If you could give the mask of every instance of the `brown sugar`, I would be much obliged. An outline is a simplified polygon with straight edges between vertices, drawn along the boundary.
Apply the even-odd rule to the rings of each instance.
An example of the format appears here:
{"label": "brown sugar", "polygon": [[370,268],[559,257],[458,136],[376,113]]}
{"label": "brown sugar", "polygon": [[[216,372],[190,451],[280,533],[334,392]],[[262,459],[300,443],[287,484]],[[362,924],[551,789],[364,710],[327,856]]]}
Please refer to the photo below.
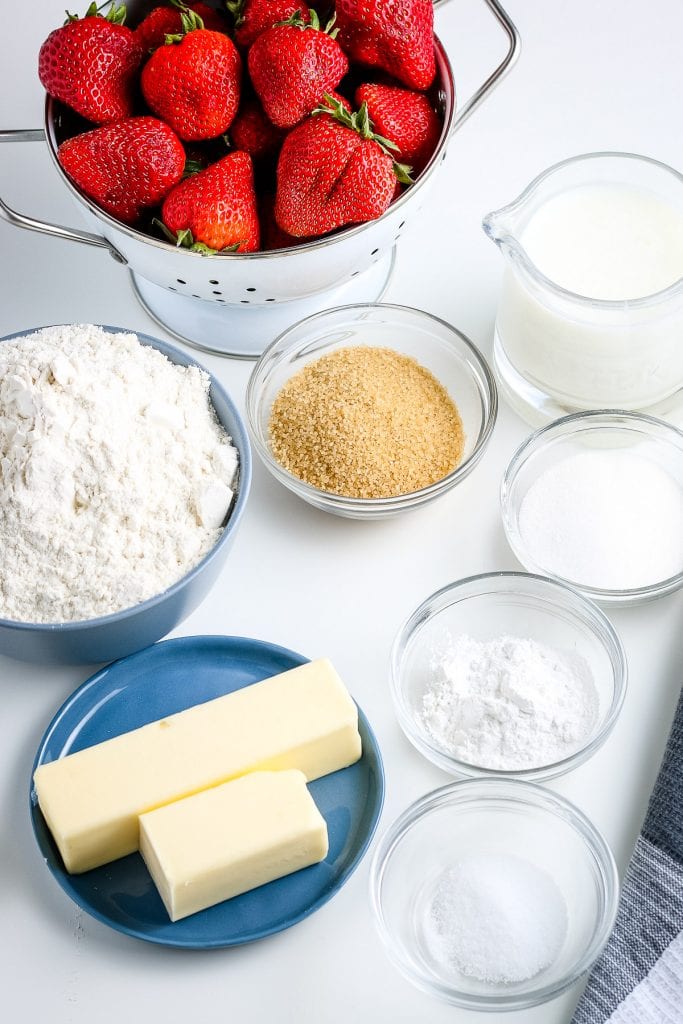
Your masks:
{"label": "brown sugar", "polygon": [[432,374],[417,361],[390,348],[355,346],[340,348],[312,362],[291,377],[274,399],[269,425],[270,444],[275,459],[292,474],[320,490],[354,498],[384,498],[417,491],[446,477],[461,461],[464,444],[464,432],[459,412],[446,390]]}

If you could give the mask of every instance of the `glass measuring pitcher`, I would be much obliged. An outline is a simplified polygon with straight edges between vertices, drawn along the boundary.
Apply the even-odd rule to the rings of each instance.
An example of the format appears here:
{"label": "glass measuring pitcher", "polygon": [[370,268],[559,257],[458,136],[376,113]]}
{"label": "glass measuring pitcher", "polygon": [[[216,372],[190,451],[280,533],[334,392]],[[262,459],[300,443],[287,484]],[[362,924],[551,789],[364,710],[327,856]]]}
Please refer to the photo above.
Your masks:
{"label": "glass measuring pitcher", "polygon": [[505,255],[506,263],[494,338],[494,365],[503,393],[516,410],[534,425],[574,411],[599,407],[646,411],[683,422],[683,176],[663,163],[633,154],[595,153],[570,158],[541,173],[514,202],[484,217],[483,228]]}

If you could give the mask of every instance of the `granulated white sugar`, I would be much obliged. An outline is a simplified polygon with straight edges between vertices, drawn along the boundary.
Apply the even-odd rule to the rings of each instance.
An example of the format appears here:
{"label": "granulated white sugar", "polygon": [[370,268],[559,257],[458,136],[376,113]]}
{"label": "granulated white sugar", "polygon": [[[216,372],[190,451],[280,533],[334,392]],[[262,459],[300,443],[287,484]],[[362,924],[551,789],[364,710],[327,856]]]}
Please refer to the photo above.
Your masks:
{"label": "granulated white sugar", "polygon": [[185,575],[216,544],[230,505],[238,454],[218,421],[209,398],[210,377],[198,368],[177,366],[156,349],[140,344],[135,334],[111,333],[91,325],[47,328],[0,345],[0,617],[19,621],[51,623],[88,619],[118,611],[156,595]]}
{"label": "granulated white sugar", "polygon": [[484,853],[460,861],[442,873],[437,882],[424,926],[425,941],[430,954],[441,968],[492,984],[510,984],[527,980],[537,975],[558,957],[567,932],[568,916],[566,902],[557,884],[547,871],[516,855]]}
{"label": "granulated white sugar", "polygon": [[670,578],[683,570],[683,487],[663,468],[644,455],[622,450],[596,450],[577,453],[546,469],[530,487],[520,506],[519,529],[524,544],[533,561],[547,571],[581,585],[610,590],[618,590],[644,587]]}

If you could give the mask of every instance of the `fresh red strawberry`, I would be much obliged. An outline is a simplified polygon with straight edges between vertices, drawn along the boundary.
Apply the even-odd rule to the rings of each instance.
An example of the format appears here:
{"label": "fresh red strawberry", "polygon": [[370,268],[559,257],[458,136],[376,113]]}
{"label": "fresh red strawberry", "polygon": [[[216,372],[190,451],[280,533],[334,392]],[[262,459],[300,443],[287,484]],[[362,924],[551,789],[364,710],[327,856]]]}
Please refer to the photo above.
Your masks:
{"label": "fresh red strawberry", "polygon": [[[166,35],[179,34],[182,30],[181,11],[184,5],[180,4],[175,5],[154,7],[134,31],[145,51],[152,51],[165,44]],[[199,0],[199,2],[190,2],[185,6],[200,16],[206,29],[217,31],[227,31],[228,24],[220,13]]]}
{"label": "fresh red strawberry", "polygon": [[134,224],[144,208],[158,204],[182,176],[185,163],[185,153],[182,145],[171,128],[155,118],[144,116],[123,120],[73,137],[62,143],[58,151],[59,162],[78,187],[107,213],[128,224]]}
{"label": "fresh red strawberry", "polygon": [[262,193],[259,197],[259,214],[261,233],[261,251],[268,251],[277,250],[295,246],[301,243],[301,239],[293,237],[281,229],[277,223],[274,212],[275,196],[269,193]]}
{"label": "fresh red strawberry", "polygon": [[142,71],[141,84],[144,97],[153,112],[169,124],[184,141],[195,141],[213,138],[225,132],[232,122],[237,112],[240,94],[241,59],[233,42],[224,34],[203,28],[201,18],[193,12],[183,11],[181,15],[185,34],[174,41],[157,49],[151,56]]}
{"label": "fresh red strawberry", "polygon": [[88,120],[97,124],[105,124],[126,118],[132,114],[135,76],[145,53],[134,33],[122,24],[126,14],[125,5],[113,6],[106,18],[98,14],[96,3],[92,3],[83,19],[69,14],[66,23],[51,33],[42,45],[39,54],[39,78],[48,94],[66,104]]}
{"label": "fresh red strawberry", "polygon": [[256,40],[248,53],[248,67],[252,82],[267,115],[278,128],[290,128],[302,120],[322,101],[324,94],[336,88],[348,69],[348,60],[334,37],[331,21],[323,32],[315,11],[311,11],[308,25],[297,13],[285,22],[266,30]]}
{"label": "fresh red strawberry", "polygon": [[283,145],[278,163],[275,217],[280,228],[294,237],[319,236],[348,224],[365,222],[379,217],[388,207],[393,197],[398,173],[405,177],[405,168],[395,165],[386,148],[386,141],[374,136],[365,105],[355,114],[349,114],[340,103],[326,98],[327,105],[290,132]]}
{"label": "fresh red strawberry", "polygon": [[352,61],[381,68],[412,89],[427,90],[435,78],[435,63],[433,29],[433,0],[336,0],[336,12],[340,43]]}
{"label": "fresh red strawberry", "polygon": [[441,132],[441,122],[426,97],[421,93],[398,87],[376,84],[363,84],[355,91],[356,104],[360,106],[364,101],[367,105],[368,114],[376,131],[397,145],[396,157],[410,166],[415,174],[422,171],[435,151]]}
{"label": "fresh red strawberry", "polygon": [[235,38],[238,45],[243,48],[248,49],[259,35],[264,31],[279,22],[288,19],[298,11],[304,21],[309,21],[309,6],[304,2],[298,3],[294,0],[226,0],[226,7],[235,16]]}
{"label": "fresh red strawberry", "polygon": [[281,130],[275,127],[265,114],[258,100],[249,98],[243,101],[239,111],[230,128],[230,137],[236,149],[247,152],[254,160],[274,155],[283,140],[283,134]]}
{"label": "fresh red strawberry", "polygon": [[227,250],[243,253],[253,252],[259,249],[259,225],[251,157],[245,152],[232,152],[202,172],[186,179],[169,193],[162,206],[162,220],[166,235],[177,245],[207,254]]}

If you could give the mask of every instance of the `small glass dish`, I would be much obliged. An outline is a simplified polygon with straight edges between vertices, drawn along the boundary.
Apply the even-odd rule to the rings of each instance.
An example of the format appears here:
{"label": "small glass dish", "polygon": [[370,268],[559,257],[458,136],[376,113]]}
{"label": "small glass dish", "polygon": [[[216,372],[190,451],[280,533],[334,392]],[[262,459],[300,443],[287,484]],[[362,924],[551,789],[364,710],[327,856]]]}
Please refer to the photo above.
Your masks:
{"label": "small glass dish", "polygon": [[[454,782],[414,802],[386,831],[375,850],[370,869],[370,899],[376,925],[389,958],[408,980],[429,994],[465,1009],[496,1012],[519,1010],[538,1006],[562,994],[589,970],[606,943],[616,918],[619,892],[617,868],[607,843],[587,817],[566,799],[535,784],[510,779],[493,778]],[[559,953],[550,965],[527,981],[507,984],[482,982],[438,962],[431,952],[427,932],[429,913],[439,876],[459,861],[484,855],[514,855],[545,871],[559,888],[568,909],[567,931]],[[528,918],[530,930],[535,920]]]}
{"label": "small glass dish", "polygon": [[529,489],[542,473],[565,458],[590,450],[626,450],[649,460],[664,470],[683,488],[683,431],[668,423],[645,414],[616,410],[597,410],[565,416],[532,433],[513,455],[502,480],[500,496],[503,525],[507,539],[516,557],[526,569],[568,584],[601,604],[613,606],[644,603],[673,592],[683,586],[683,568],[673,576],[631,589],[605,589],[574,580],[554,572],[551,564],[538,564],[529,551],[520,529],[519,519],[523,501]]}
{"label": "small glass dish", "polygon": [[[384,518],[424,505],[450,490],[468,475],[479,461],[492,434],[498,407],[496,387],[490,368],[475,346],[460,332],[444,321],[417,309],[389,304],[361,304],[331,309],[304,319],[280,335],[259,359],[250,377],[246,398],[247,417],[256,449],[265,465],[275,478],[300,497],[321,510],[349,518],[368,519]],[[339,348],[358,345],[387,347],[414,358],[431,372],[446,389],[460,411],[465,435],[465,446],[462,459],[456,468],[444,478],[420,490],[392,497],[373,499],[354,498],[320,490],[285,470],[273,456],[268,437],[268,429],[273,401],[287,380],[307,364]]]}
{"label": "small glass dish", "polygon": [[[422,602],[402,626],[394,642],[391,657],[391,689],[395,711],[402,730],[415,748],[433,763],[452,775],[545,780],[562,775],[586,761],[604,742],[614,726],[624,701],[627,681],[626,656],[618,636],[601,609],[574,589],[545,577],[516,572],[496,572],[469,577],[442,588]],[[579,656],[589,667],[599,702],[591,731],[577,749],[559,761],[506,771],[461,761],[440,748],[421,720],[422,701],[440,649],[446,651],[453,636],[467,635],[481,641],[507,635],[533,640],[565,653],[568,658]]]}

